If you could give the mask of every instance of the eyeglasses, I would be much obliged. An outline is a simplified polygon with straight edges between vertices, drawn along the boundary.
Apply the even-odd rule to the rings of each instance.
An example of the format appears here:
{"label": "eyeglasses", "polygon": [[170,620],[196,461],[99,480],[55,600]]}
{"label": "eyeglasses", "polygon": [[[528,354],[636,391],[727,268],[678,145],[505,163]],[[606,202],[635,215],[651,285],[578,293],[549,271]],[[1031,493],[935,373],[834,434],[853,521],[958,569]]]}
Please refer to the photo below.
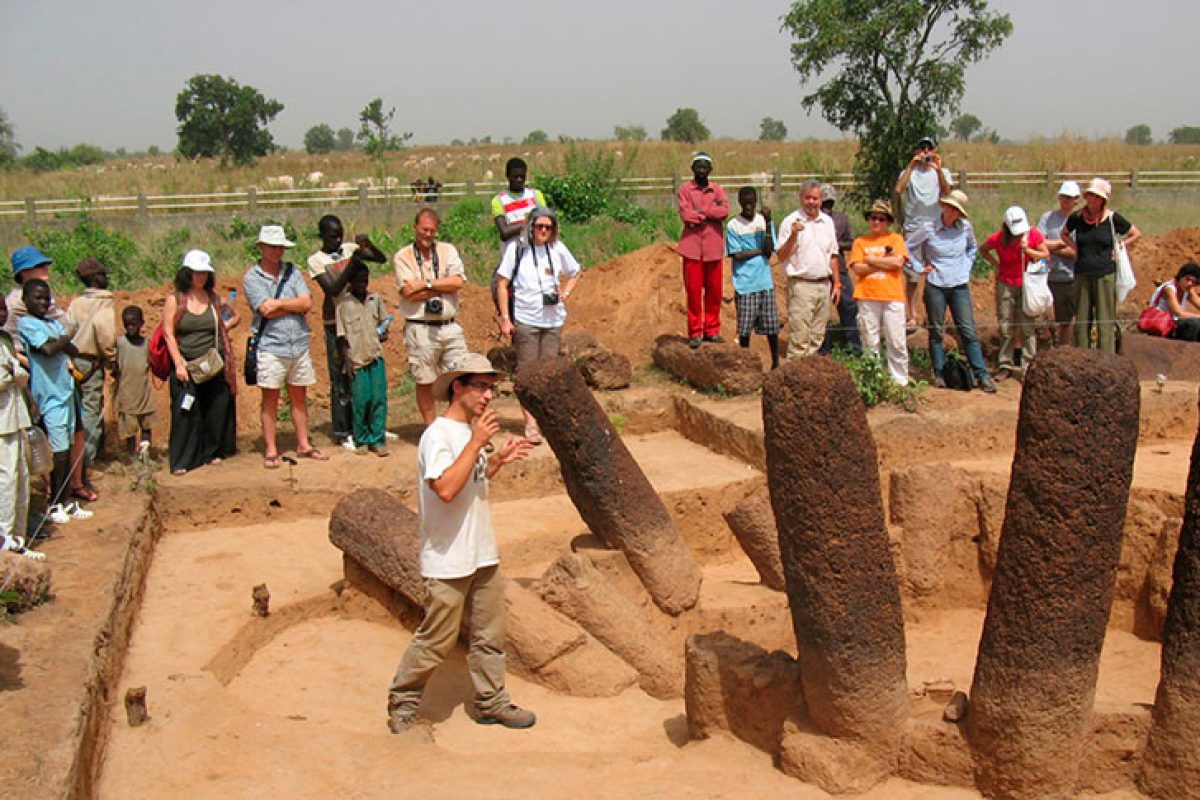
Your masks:
{"label": "eyeglasses", "polygon": [[465,386],[483,393],[492,392],[493,394],[497,391],[496,384],[484,381],[471,381],[469,382],[465,382]]}
{"label": "eyeglasses", "polygon": [[536,230],[554,230],[554,225],[550,223],[535,223],[532,227]]}
{"label": "eyeglasses", "polygon": [[868,221],[879,221],[888,222],[889,218],[883,215],[875,214],[867,217]]}

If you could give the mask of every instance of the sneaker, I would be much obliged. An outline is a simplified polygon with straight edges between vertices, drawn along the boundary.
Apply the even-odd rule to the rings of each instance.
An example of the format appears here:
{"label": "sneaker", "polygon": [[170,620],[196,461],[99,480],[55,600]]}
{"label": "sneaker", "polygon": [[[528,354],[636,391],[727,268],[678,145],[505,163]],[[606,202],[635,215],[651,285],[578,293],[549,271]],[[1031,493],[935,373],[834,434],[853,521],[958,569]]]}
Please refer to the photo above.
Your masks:
{"label": "sneaker", "polygon": [[72,516],[68,513],[62,504],[56,504],[49,507],[46,512],[46,518],[51,522],[55,524],[67,524],[72,520]]}
{"label": "sneaker", "polygon": [[704,342],[720,344],[726,343],[725,342],[724,338],[718,335],[711,335],[703,337]]}
{"label": "sneaker", "polygon": [[701,341],[702,341],[700,337],[693,337],[689,339],[688,344],[689,348],[694,349],[698,349],[701,345]]}
{"label": "sneaker", "polygon": [[370,445],[368,448],[369,451],[379,457],[388,457],[390,454],[386,445]]}
{"label": "sneaker", "polygon": [[342,447],[349,451],[353,452],[356,451],[356,445],[354,441],[352,436],[346,438],[341,442]]}
{"label": "sneaker", "polygon": [[391,431],[385,431],[385,440],[392,441],[399,439],[399,435]]}
{"label": "sneaker", "polygon": [[942,389],[946,388],[946,383],[942,374],[935,372],[932,377],[932,385],[936,388]]}
{"label": "sneaker", "polygon": [[493,712],[479,715],[475,721],[482,725],[491,725],[498,724],[508,728],[517,729],[524,729],[532,727],[536,721],[535,713],[510,704]]}
{"label": "sneaker", "polygon": [[63,510],[73,519],[79,519],[83,520],[92,518],[95,513],[84,508],[74,501],[63,506]]}
{"label": "sneaker", "polygon": [[985,376],[979,380],[979,386],[984,392],[993,394],[997,392],[996,384],[990,376]]}

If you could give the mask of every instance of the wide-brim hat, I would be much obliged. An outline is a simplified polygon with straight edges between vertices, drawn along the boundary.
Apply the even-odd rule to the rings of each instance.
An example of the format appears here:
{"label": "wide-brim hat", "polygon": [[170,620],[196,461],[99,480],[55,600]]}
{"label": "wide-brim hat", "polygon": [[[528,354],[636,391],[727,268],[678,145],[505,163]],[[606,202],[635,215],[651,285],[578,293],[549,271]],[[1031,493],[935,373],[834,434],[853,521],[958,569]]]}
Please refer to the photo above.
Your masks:
{"label": "wide-brim hat", "polygon": [[434,397],[448,399],[447,392],[452,382],[463,375],[472,374],[484,374],[503,375],[503,372],[495,368],[487,357],[478,353],[468,353],[450,370],[438,376],[434,382],[431,390]]}
{"label": "wide-brim hat", "polygon": [[23,271],[45,265],[49,265],[53,263],[51,258],[46,255],[38,248],[33,245],[16,249],[11,256],[11,263],[14,277]]}
{"label": "wide-brim hat", "polygon": [[969,214],[965,206],[969,202],[969,198],[963,191],[955,189],[940,198],[938,202],[942,204],[956,209],[965,217],[969,218]]}
{"label": "wide-brim hat", "polygon": [[1111,193],[1111,184],[1106,180],[1098,177],[1092,179],[1084,190],[1084,194],[1092,194],[1108,200]]}
{"label": "wide-brim hat", "polygon": [[865,213],[863,217],[868,219],[873,214],[882,214],[888,217],[889,222],[895,222],[895,217],[890,202],[882,199],[877,199],[871,205]]}
{"label": "wide-brim hat", "polygon": [[210,256],[207,252],[197,249],[193,249],[186,252],[182,261],[182,266],[189,269],[194,272],[200,272],[215,273],[215,269],[212,265]]}
{"label": "wide-brim hat", "polygon": [[257,243],[273,246],[281,246],[287,248],[293,247],[295,243],[286,238],[286,235],[283,227],[279,225],[264,225],[260,228]]}

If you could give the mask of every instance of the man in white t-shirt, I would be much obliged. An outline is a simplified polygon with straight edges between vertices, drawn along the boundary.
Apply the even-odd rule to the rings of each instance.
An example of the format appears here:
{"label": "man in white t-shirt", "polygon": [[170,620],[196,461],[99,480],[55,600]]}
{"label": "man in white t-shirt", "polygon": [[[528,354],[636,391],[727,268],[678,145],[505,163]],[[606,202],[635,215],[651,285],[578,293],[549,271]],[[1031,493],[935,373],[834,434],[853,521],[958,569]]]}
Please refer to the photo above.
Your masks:
{"label": "man in white t-shirt", "polygon": [[456,369],[440,375],[433,385],[434,396],[449,400],[447,411],[424,430],[418,449],[421,575],[427,579],[428,599],[424,618],[400,662],[388,691],[389,730],[400,734],[413,727],[425,684],[457,642],[465,609],[469,609],[470,644],[466,662],[474,689],[474,719],[480,724],[499,724],[511,728],[529,728],[537,721],[534,714],[513,704],[505,688],[505,619],[504,580],[498,573],[499,556],[488,504],[488,480],[505,465],[523,459],[532,447],[526,440],[511,437],[494,453],[490,439],[499,432],[498,417],[489,407],[500,376],[486,357],[470,352]]}

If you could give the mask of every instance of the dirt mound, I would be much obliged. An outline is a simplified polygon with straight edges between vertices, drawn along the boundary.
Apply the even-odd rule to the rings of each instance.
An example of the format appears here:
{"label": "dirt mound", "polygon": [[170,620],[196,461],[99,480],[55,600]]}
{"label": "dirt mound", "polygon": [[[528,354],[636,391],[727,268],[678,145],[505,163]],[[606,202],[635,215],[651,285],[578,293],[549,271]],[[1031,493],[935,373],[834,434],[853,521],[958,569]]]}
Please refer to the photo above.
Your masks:
{"label": "dirt mound", "polygon": [[1136,311],[1147,305],[1151,295],[1159,283],[1174,277],[1180,266],[1188,261],[1200,261],[1200,227],[1177,229],[1158,236],[1149,236],[1141,238],[1129,249],[1138,283],[1123,305],[1132,305]]}

